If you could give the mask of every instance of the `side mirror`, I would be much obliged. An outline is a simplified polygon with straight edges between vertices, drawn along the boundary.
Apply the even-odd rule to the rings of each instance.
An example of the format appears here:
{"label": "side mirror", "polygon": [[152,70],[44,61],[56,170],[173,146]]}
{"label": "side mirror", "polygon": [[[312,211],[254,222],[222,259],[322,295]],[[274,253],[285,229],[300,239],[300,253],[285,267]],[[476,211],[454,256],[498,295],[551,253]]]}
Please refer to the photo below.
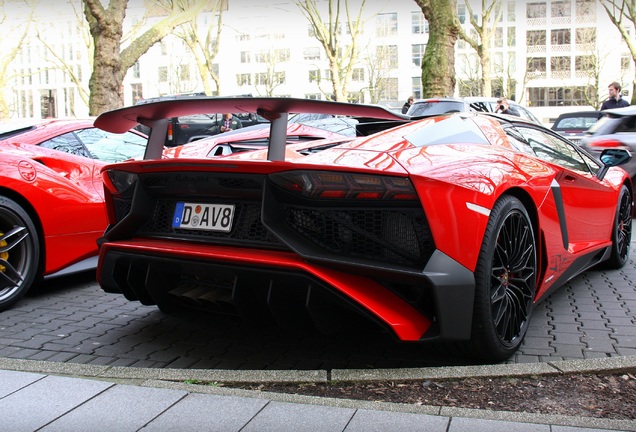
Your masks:
{"label": "side mirror", "polygon": [[626,163],[630,160],[632,156],[630,152],[624,149],[604,149],[599,158],[602,164],[603,164],[597,173],[597,176],[601,181],[605,176],[610,167],[622,165]]}

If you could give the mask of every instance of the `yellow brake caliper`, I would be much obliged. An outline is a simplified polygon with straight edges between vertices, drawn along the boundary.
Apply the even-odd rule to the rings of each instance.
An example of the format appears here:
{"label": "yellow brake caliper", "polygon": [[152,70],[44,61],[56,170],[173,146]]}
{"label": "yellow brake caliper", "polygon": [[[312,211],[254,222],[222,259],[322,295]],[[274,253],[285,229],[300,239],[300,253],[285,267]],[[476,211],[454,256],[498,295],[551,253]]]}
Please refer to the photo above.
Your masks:
{"label": "yellow brake caliper", "polygon": [[[8,260],[9,254],[8,252],[0,252],[0,259],[5,261]],[[2,247],[7,246],[7,242],[4,240],[0,240],[0,247]],[[5,272],[6,268],[6,267],[0,264],[0,272]],[[4,235],[4,233],[0,232],[0,236]]]}

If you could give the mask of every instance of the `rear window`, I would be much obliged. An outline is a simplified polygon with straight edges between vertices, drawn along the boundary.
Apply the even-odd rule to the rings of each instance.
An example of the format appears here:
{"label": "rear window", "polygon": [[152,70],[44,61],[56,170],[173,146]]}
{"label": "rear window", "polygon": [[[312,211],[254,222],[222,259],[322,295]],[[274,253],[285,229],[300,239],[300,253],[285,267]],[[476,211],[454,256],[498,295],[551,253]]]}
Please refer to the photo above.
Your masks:
{"label": "rear window", "polygon": [[584,116],[580,117],[568,117],[557,120],[553,126],[553,130],[569,130],[573,129],[580,130],[586,130],[596,123],[599,119],[597,117]]}
{"label": "rear window", "polygon": [[407,115],[412,116],[435,115],[465,111],[465,106],[463,102],[457,101],[447,101],[442,100],[436,101],[417,102],[408,111]]}

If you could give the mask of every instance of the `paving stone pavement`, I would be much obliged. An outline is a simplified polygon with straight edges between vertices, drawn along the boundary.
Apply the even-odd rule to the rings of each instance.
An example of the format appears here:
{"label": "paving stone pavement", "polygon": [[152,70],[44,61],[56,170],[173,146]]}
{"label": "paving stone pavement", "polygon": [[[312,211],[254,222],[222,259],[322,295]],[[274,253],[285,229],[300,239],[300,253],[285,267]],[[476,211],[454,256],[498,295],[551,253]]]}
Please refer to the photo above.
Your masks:
{"label": "paving stone pavement", "polygon": [[[229,317],[217,317],[195,313],[178,317],[164,315],[155,307],[127,301],[123,296],[103,293],[90,272],[63,278],[46,281],[11,310],[0,312],[0,357],[7,358],[96,365],[189,369],[288,370],[394,368],[468,365],[466,361],[451,358],[427,345],[396,343],[386,336],[370,331],[362,331],[332,336],[284,332],[275,328],[250,328]],[[590,270],[572,280],[535,308],[526,338],[518,353],[506,363],[533,363],[636,355],[636,243],[632,241],[631,259],[622,270]]]}

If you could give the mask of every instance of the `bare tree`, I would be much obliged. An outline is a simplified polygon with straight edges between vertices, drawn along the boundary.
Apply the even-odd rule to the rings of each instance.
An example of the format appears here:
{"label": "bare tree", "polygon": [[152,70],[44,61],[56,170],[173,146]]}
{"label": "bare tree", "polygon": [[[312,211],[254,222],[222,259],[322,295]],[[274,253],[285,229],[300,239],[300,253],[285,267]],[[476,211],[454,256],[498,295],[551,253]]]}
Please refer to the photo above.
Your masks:
{"label": "bare tree", "polygon": [[202,11],[206,4],[206,0],[198,0],[192,5],[185,5],[179,0],[166,0],[163,4],[166,10],[166,16],[160,20],[122,49],[123,26],[128,0],[110,0],[107,7],[103,5],[101,0],[83,0],[85,14],[94,42],[94,58],[93,71],[89,81],[90,98],[89,105],[89,115],[97,115],[105,111],[121,107],[123,103],[122,84],[126,71],[136,63],[140,57],[144,54],[157,42],[170,33],[178,26],[193,19]]}
{"label": "bare tree", "polygon": [[[630,52],[633,62],[636,62],[636,42],[632,33],[630,33],[629,28],[636,28],[636,0],[599,0],[606,11],[608,16],[612,22],[618,29],[623,39],[626,43]],[[632,81],[632,93],[631,105],[636,104],[636,73]]]}
{"label": "bare tree", "polygon": [[285,72],[279,71],[277,69],[277,65],[281,62],[289,61],[289,50],[277,50],[272,47],[269,51],[263,51],[257,54],[258,59],[258,63],[265,64],[265,71],[255,73],[255,81],[254,85],[257,94],[263,96],[274,96],[275,89],[281,85],[285,84],[286,79]]}
{"label": "bare tree", "polygon": [[459,31],[456,16],[456,0],[415,0],[416,4],[420,7],[429,24],[429,37],[422,63],[422,97],[428,97],[453,95],[455,86],[455,44],[458,38]]}
{"label": "bare tree", "polygon": [[[19,53],[26,38],[29,33],[30,26],[34,10],[28,3],[19,1],[1,3],[0,16],[0,35],[2,35],[3,44],[3,48],[0,52],[0,89],[3,89],[0,93],[0,120],[4,120],[10,117],[10,109],[4,89],[9,89],[12,87],[8,83],[14,78],[10,73],[9,68]],[[12,20],[8,20],[5,8],[16,5],[30,8],[30,12],[28,16],[17,21]]]}
{"label": "bare tree", "polygon": [[459,37],[467,42],[477,53],[480,60],[481,72],[481,84],[483,96],[492,96],[491,65],[491,54],[490,50],[493,36],[502,17],[502,13],[501,2],[497,0],[481,0],[481,24],[474,13],[469,1],[465,3],[469,16],[470,23],[477,34],[478,38],[474,38],[465,32],[459,21],[456,24],[459,31]]}
{"label": "bare tree", "polygon": [[[333,85],[333,94],[336,101],[347,101],[347,89],[352,77],[353,70],[358,58],[359,52],[357,44],[357,40],[362,31],[363,26],[362,15],[367,0],[361,0],[356,18],[352,16],[349,0],[327,0],[328,5],[327,16],[323,18],[315,0],[293,0],[309,22],[313,31],[315,38],[320,42],[326,53],[329,63]],[[349,38],[343,38],[343,32],[346,32]]]}
{"label": "bare tree", "polygon": [[387,54],[385,50],[375,50],[375,53],[368,52],[364,59],[367,86],[364,90],[368,92],[370,103],[376,104],[380,102],[382,95],[388,92],[390,88],[390,73],[391,69],[387,64],[387,59],[382,57]]}
{"label": "bare tree", "polygon": [[[227,0],[214,0],[211,5],[206,7],[205,10],[215,17],[215,23],[207,25],[207,29],[201,30],[196,19],[189,21],[177,28],[174,34],[185,42],[193,54],[198,71],[202,81],[205,94],[210,96],[221,94],[221,85],[217,70],[214,64],[214,60],[219,50],[220,37],[223,23],[223,11],[227,6]],[[193,7],[196,0],[183,0]]]}
{"label": "bare tree", "polygon": [[[606,87],[602,85],[600,81],[602,72],[609,56],[609,51],[601,48],[601,43],[597,39],[597,32],[596,28],[589,27],[576,30],[576,43],[578,47],[584,47],[586,55],[577,56],[575,68],[578,77],[587,78],[587,87],[582,96],[586,104],[599,109],[606,97]],[[576,91],[576,89],[571,90]]]}

